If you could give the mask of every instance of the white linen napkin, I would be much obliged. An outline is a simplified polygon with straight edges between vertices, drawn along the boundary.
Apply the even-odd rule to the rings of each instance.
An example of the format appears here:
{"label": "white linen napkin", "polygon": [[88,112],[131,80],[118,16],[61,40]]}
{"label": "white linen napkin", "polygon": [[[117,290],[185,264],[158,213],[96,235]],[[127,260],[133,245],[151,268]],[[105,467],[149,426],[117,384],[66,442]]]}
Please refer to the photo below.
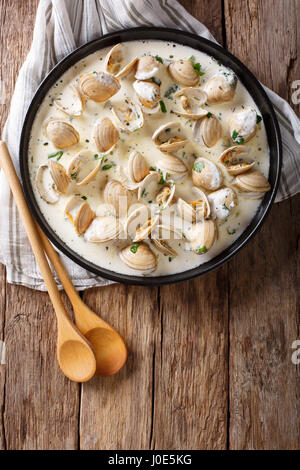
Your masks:
{"label": "white linen napkin", "polygon": [[[175,0],[41,0],[38,8],[32,46],[18,77],[11,105],[10,113],[6,123],[2,137],[7,143],[18,171],[18,150],[21,131],[25,114],[35,91],[40,83],[57,62],[80,45],[113,31],[140,26],[160,26],[176,28],[194,33],[216,42],[206,27],[193,17]],[[34,289],[46,290],[32,252],[3,173],[0,174],[0,261],[7,266],[7,281],[14,284],[21,284]],[[283,171],[276,202],[283,200],[300,192],[300,121],[287,102],[266,87],[266,91],[274,106],[281,129],[283,144]],[[80,289],[109,284],[110,282],[94,275],[81,268],[63,255],[61,256],[76,288]]]}

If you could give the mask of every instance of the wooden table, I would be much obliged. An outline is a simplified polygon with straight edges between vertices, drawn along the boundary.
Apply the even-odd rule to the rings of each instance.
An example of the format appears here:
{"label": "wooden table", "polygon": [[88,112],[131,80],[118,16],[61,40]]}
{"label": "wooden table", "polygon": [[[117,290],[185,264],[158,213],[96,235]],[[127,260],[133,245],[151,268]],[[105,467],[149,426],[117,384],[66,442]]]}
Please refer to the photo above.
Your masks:
{"label": "wooden table", "polygon": [[[55,356],[56,327],[48,295],[6,283],[5,269],[1,266],[0,303],[0,339],[5,339],[7,354],[6,365],[0,366],[0,449],[283,449],[300,448],[300,368],[291,362],[293,340],[300,339],[298,300],[299,290],[299,196],[274,206],[263,228],[245,249],[225,266],[206,276],[183,284],[158,288],[128,287],[121,285],[88,290],[82,295],[88,305],[115,326],[126,339],[129,350],[128,364],[117,376],[110,378],[95,378],[89,384],[80,385],[67,381],[58,368]],[[217,39],[248,66],[260,80],[291,102],[292,81],[300,78],[300,0],[181,0],[182,4],[195,16],[210,28]],[[5,121],[16,77],[30,47],[38,0],[0,0],[1,76],[7,90],[7,103],[1,105],[1,126]]]}

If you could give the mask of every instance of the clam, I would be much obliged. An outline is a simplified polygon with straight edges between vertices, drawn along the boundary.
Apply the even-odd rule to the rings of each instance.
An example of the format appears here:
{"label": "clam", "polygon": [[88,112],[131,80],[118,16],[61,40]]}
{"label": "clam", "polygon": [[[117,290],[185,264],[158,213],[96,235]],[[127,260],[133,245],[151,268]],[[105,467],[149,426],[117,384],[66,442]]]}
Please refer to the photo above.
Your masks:
{"label": "clam", "polygon": [[48,163],[49,168],[51,176],[55,185],[56,189],[58,192],[63,194],[67,193],[70,183],[70,179],[64,167],[64,166],[57,162],[52,160],[51,159]]}
{"label": "clam", "polygon": [[112,112],[116,120],[119,127],[124,130],[131,132],[133,132],[143,127],[144,123],[144,118],[143,113],[140,106],[130,101],[128,101],[120,106],[112,106]]}
{"label": "clam", "polygon": [[160,99],[160,87],[156,83],[138,80],[136,80],[133,84],[134,89],[138,100],[142,106],[143,111],[149,114],[157,112],[161,108],[159,103]]}
{"label": "clam", "polygon": [[87,184],[93,180],[96,176],[103,162],[103,158],[98,160],[88,151],[82,151],[72,158],[72,159],[68,166],[67,173],[70,178],[75,181],[78,186],[82,186]]}
{"label": "clam", "polygon": [[164,254],[168,256],[173,256],[173,257],[177,256],[177,252],[168,244],[166,240],[161,239],[157,238],[151,238],[151,242],[153,243],[156,248]]}
{"label": "clam", "polygon": [[177,114],[181,116],[185,117],[189,119],[198,119],[208,114],[207,110],[203,108],[207,100],[207,96],[205,92],[198,88],[187,87],[181,89],[174,94],[174,98],[175,98],[180,100],[180,106],[172,110]]}
{"label": "clam", "polygon": [[196,219],[196,212],[195,208],[183,199],[182,198],[178,198],[176,208],[177,212],[182,219],[187,222],[191,223],[195,221]]}
{"label": "clam", "polygon": [[108,73],[102,72],[95,72],[91,73],[87,73],[83,75],[79,78],[79,85],[81,90],[85,96],[93,101],[98,102],[102,102],[106,101],[114,95],[120,90],[120,84],[117,78],[112,75]]}
{"label": "clam", "polygon": [[235,176],[246,172],[255,165],[255,162],[246,162],[237,157],[241,154],[246,154],[246,148],[241,145],[233,146],[225,150],[221,155],[219,159],[222,164],[226,167],[227,172],[231,175]]}
{"label": "clam", "polygon": [[241,193],[246,193],[250,196],[257,198],[262,197],[264,193],[270,191],[271,187],[268,181],[262,173],[257,170],[251,169],[245,173],[237,175],[234,181],[234,186],[238,188]]}
{"label": "clam", "polygon": [[235,112],[231,115],[228,121],[229,127],[229,131],[231,138],[234,142],[238,144],[242,144],[248,141],[253,138],[256,133],[257,129],[257,115],[255,110],[248,106],[245,108]]}
{"label": "clam", "polygon": [[153,201],[153,197],[157,194],[157,190],[159,182],[161,178],[161,174],[159,172],[153,171],[152,171],[145,177],[139,185],[138,192],[138,199],[140,200],[145,197]]}
{"label": "clam", "polygon": [[153,230],[155,226],[158,223],[159,217],[157,216],[150,218],[141,226],[136,230],[135,236],[133,241],[135,242],[139,242],[149,237]]}
{"label": "clam", "polygon": [[51,179],[50,170],[47,164],[39,166],[36,177],[36,186],[39,193],[42,199],[46,202],[50,204],[54,204],[58,202],[59,198],[55,185],[52,178]]}
{"label": "clam", "polygon": [[128,75],[134,68],[138,59],[137,57],[131,60],[127,65],[123,66],[124,60],[123,45],[120,43],[114,46],[109,52],[106,57],[104,63],[105,71],[111,74],[117,78],[122,78]]}
{"label": "clam", "polygon": [[202,119],[195,122],[193,128],[193,133],[194,137],[197,142],[202,143],[209,148],[214,146],[219,140],[222,136],[222,126],[219,120],[216,116],[210,113]]}
{"label": "clam", "polygon": [[237,83],[237,79],[234,73],[230,71],[221,72],[211,78],[203,85],[202,89],[207,95],[207,103],[210,104],[224,103],[232,100],[234,96],[236,88]]}
{"label": "clam", "polygon": [[106,243],[114,240],[118,240],[120,238],[121,226],[119,219],[113,216],[99,216],[95,218],[89,226],[85,233],[84,237],[87,242],[96,243]]}
{"label": "clam", "polygon": [[120,258],[126,265],[132,269],[137,270],[146,274],[150,273],[156,269],[157,263],[157,259],[154,253],[146,243],[142,242],[140,243],[134,243],[121,250],[120,254]]}
{"label": "clam", "polygon": [[130,178],[133,183],[138,183],[142,181],[149,173],[149,168],[148,164],[146,160],[141,154],[141,153],[137,151],[134,151],[130,153],[130,154],[128,162],[128,173]]}
{"label": "clam", "polygon": [[143,226],[147,222],[150,217],[150,210],[148,206],[143,205],[139,205],[136,209],[132,210],[131,212],[128,216],[124,226],[126,235],[133,239],[135,237],[136,231],[139,227]]}
{"label": "clam", "polygon": [[177,61],[172,62],[168,67],[168,71],[172,79],[178,84],[185,87],[194,87],[198,85],[199,81],[199,75],[195,69],[191,60],[182,59]]}
{"label": "clam", "polygon": [[176,208],[177,212],[182,219],[187,222],[191,223],[196,221],[200,219],[207,218],[210,216],[210,205],[207,197],[205,193],[197,187],[193,187],[191,191],[195,194],[191,201],[186,201],[181,198],[178,199]]}
{"label": "clam", "polygon": [[84,233],[95,218],[95,214],[90,207],[88,203],[77,196],[73,196],[68,202],[65,208],[65,213],[73,224],[78,235],[80,235]]}
{"label": "clam", "polygon": [[44,131],[45,135],[53,144],[56,148],[61,149],[65,149],[77,144],[79,142],[80,138],[79,134],[74,127],[70,124],[64,121],[52,119],[45,123],[44,127]]}
{"label": "clam", "polygon": [[158,204],[161,211],[169,207],[175,196],[175,183],[171,181],[168,181],[164,187],[159,191],[155,199],[156,204]]}
{"label": "clam", "polygon": [[104,117],[96,122],[93,129],[93,136],[97,150],[103,154],[110,152],[115,146],[119,138],[119,133],[118,131],[112,122],[108,117]]}
{"label": "clam", "polygon": [[154,144],[163,152],[171,152],[176,151],[185,146],[188,141],[185,137],[180,123],[173,121],[162,125],[156,129],[152,137]]}
{"label": "clam", "polygon": [[212,216],[220,221],[225,220],[231,213],[233,209],[237,203],[237,197],[234,191],[230,188],[227,187],[213,192],[208,195],[208,199],[210,204]]}
{"label": "clam", "polygon": [[213,191],[219,189],[223,181],[223,177],[221,172],[217,165],[213,162],[204,158],[200,157],[195,160],[193,167],[192,176],[193,183],[197,186],[201,186],[205,189]]}
{"label": "clam", "polygon": [[205,253],[210,250],[214,243],[216,238],[216,226],[214,221],[210,219],[207,219],[192,225],[191,229],[185,234],[190,242],[191,247],[194,252],[200,255]]}
{"label": "clam", "polygon": [[139,59],[137,65],[135,76],[136,80],[146,80],[150,79],[155,76],[155,75],[159,70],[159,64],[158,60],[154,57],[150,55],[146,56],[144,56]]}
{"label": "clam", "polygon": [[115,209],[117,214],[122,215],[126,214],[132,198],[131,194],[119,181],[113,180],[107,181],[104,191],[104,201],[108,204],[112,205]]}
{"label": "clam", "polygon": [[118,177],[117,178],[121,183],[124,187],[130,191],[134,191],[138,189],[140,185],[141,184],[137,182],[133,182],[130,178],[128,174],[121,165],[117,169],[117,173]]}
{"label": "clam", "polygon": [[158,166],[163,173],[167,173],[173,180],[177,180],[185,177],[188,173],[188,169],[182,160],[176,156],[172,154],[170,154],[164,153],[166,154],[163,154],[158,162]]}
{"label": "clam", "polygon": [[82,115],[85,105],[85,100],[78,87],[72,84],[67,91],[71,91],[72,95],[73,96],[69,97],[69,101],[71,102],[70,106],[62,104],[61,99],[59,99],[55,100],[54,103],[57,109],[58,109],[64,113],[71,117],[77,117]]}
{"label": "clam", "polygon": [[157,249],[163,253],[164,255],[173,256],[173,257],[177,255],[177,252],[169,244],[166,240],[175,239],[182,239],[183,233],[176,228],[172,225],[156,225],[153,230],[151,236],[151,241]]}

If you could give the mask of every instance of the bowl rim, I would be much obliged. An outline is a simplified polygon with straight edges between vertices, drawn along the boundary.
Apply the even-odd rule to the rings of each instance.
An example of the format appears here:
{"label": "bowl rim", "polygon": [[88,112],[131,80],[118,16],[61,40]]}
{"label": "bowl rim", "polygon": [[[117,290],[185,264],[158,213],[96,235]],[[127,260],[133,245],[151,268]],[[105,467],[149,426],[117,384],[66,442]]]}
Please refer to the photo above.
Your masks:
{"label": "bowl rim", "polygon": [[[153,27],[138,27],[113,32],[87,42],[76,49],[59,61],[43,80],[36,91],[29,105],[23,124],[19,149],[19,161],[24,192],[29,208],[40,226],[52,243],[69,258],[81,267],[94,274],[113,281],[134,285],[155,286],[170,284],[192,279],[216,269],[228,261],[240,251],[251,240],[261,227],[269,212],[278,190],[282,163],[282,144],[280,130],[274,109],[263,87],[248,68],[237,58],[218,44],[195,34],[171,28]],[[99,266],[80,256],[63,242],[50,226],[43,215],[34,196],[29,175],[28,156],[28,149],[30,133],[37,111],[47,92],[68,69],[77,62],[100,49],[122,42],[147,39],[168,41],[183,45],[189,46],[212,56],[219,60],[235,72],[242,83],[246,81],[248,85],[247,90],[255,101],[263,117],[266,129],[270,151],[270,166],[269,173],[274,172],[271,192],[266,193],[255,215],[243,233],[230,245],[215,257],[197,267],[178,273],[161,276],[140,276],[118,273]],[[270,143],[275,148],[271,154]],[[256,102],[259,98],[260,105]]]}

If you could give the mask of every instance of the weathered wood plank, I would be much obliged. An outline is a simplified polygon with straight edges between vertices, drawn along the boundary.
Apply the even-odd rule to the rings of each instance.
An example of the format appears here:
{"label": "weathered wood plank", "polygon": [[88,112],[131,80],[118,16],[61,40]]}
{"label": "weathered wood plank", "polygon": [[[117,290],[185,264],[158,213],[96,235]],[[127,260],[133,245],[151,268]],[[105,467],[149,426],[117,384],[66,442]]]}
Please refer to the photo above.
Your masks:
{"label": "weathered wood plank", "polygon": [[[1,414],[0,427],[0,448],[5,446],[9,449],[72,449],[77,447],[78,429],[79,387],[65,379],[57,365],[55,349],[56,327],[54,313],[47,294],[42,294],[25,288],[8,285],[5,289],[1,283],[1,303],[5,302],[5,309],[1,309],[1,313],[5,311],[5,320],[1,314],[0,327],[0,340],[3,328],[6,345],[6,378],[4,374],[4,366],[1,366],[0,385],[0,410]],[[35,16],[38,0],[27,2],[16,0],[0,1],[0,23],[1,61],[0,78],[4,83],[3,88],[6,92],[5,102],[0,105],[1,130],[8,113],[10,98],[13,90],[18,71],[24,60],[31,44]],[[4,268],[1,272],[3,283],[5,283]]]}
{"label": "weathered wood plank", "polygon": [[6,366],[2,363],[1,358],[1,349],[3,353],[4,343],[4,333],[5,317],[6,295],[6,277],[4,265],[0,265],[0,343],[1,341],[0,348],[0,450],[4,450],[6,446],[5,440],[4,425],[3,419],[5,396],[5,380]]}
{"label": "weathered wood plank", "polygon": [[[297,254],[299,235],[299,214],[300,198],[296,197],[273,207],[269,218],[261,231],[245,250],[240,253],[230,265],[230,443],[231,449],[277,449],[300,448],[299,370],[291,363],[291,346],[293,341],[299,337],[299,317],[297,322],[297,296],[299,292],[299,270],[297,278]],[[294,1],[259,0],[245,1],[225,0],[227,47],[235,54],[266,84],[287,99],[291,94],[291,81],[300,77],[299,43],[300,17],[300,4]]]}
{"label": "weathered wood plank", "polygon": [[[227,265],[216,272],[190,282],[161,288],[160,301],[160,316],[161,326],[155,349],[155,374],[153,434],[151,444],[152,449],[225,449],[227,440],[227,426],[228,388],[227,384],[228,358],[227,348],[228,332]],[[180,2],[196,17],[210,28],[217,39],[222,43],[222,1],[192,2],[184,1]]]}

